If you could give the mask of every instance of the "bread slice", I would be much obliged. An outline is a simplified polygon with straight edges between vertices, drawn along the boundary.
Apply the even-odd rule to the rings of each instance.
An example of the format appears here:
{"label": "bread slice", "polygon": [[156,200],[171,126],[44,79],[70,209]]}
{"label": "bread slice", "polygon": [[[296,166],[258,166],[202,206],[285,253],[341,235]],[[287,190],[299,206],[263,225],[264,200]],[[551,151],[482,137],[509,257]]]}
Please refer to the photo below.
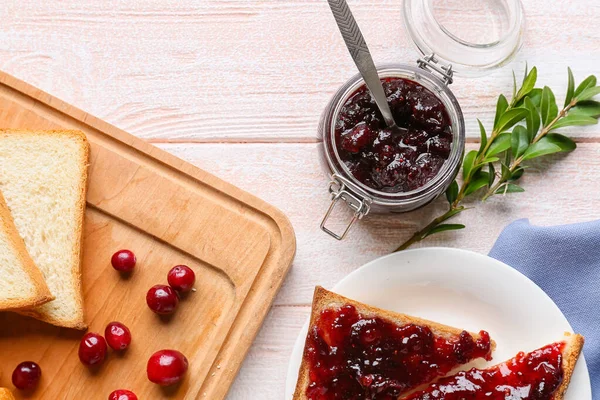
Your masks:
{"label": "bread slice", "polygon": [[570,383],[574,369],[581,353],[585,342],[583,335],[575,334],[565,333],[564,339],[566,346],[563,351],[563,362],[562,366],[563,370],[563,382],[556,392],[552,400],[562,400],[564,397]]}
{"label": "bread slice", "polygon": [[[326,290],[318,285],[315,289],[310,320],[309,327],[315,326],[318,318],[323,310],[331,308],[338,308],[347,305],[351,305],[355,307],[359,314],[366,318],[377,317],[386,320],[400,326],[411,324],[429,327],[435,336],[439,336],[445,339],[453,339],[458,337],[464,330],[444,325],[438,323],[407,315],[384,310],[364,304],[358,302]],[[293,398],[295,400],[307,400],[306,390],[310,384],[309,369],[308,361],[305,354],[302,361],[299,372],[299,376]],[[469,333],[475,339],[479,339],[481,336],[475,333]],[[495,347],[495,342],[491,341],[490,355]],[[466,360],[467,363],[473,360]],[[461,366],[458,363],[456,367]]]}
{"label": "bread slice", "polygon": [[30,131],[0,130],[0,188],[13,217],[15,225],[33,261],[41,271],[55,300],[22,313],[61,327],[85,329],[80,266],[89,149],[85,135],[79,131]]}
{"label": "bread slice", "polygon": [[54,299],[46,284],[42,274],[26,251],[25,245],[16,228],[12,217],[3,197],[0,192],[0,311],[16,310],[41,305]]}
{"label": "bread slice", "polygon": [[[477,388],[481,381],[483,374],[486,370],[502,371],[502,373],[495,373],[494,376],[506,379],[507,372],[516,358],[513,358],[502,363],[483,370],[473,370],[473,377],[469,377],[468,373],[460,372],[455,375],[439,379],[438,381],[424,388],[420,388],[416,392],[402,398],[402,400],[420,400],[443,399],[445,393],[452,393],[456,395],[458,392],[454,389],[466,390],[463,388]],[[562,340],[556,343],[564,342],[565,346],[562,350],[562,361],[561,365],[563,376],[559,387],[544,400],[562,400],[568,387],[576,364],[584,344],[584,339],[582,335],[566,333]],[[555,369],[551,363],[543,362],[544,370]],[[482,397],[493,399],[493,395],[486,391]],[[550,383],[546,380],[541,383],[541,387],[548,386]],[[437,392],[437,396],[430,395],[431,390]],[[505,392],[495,394],[504,398]],[[496,387],[506,388],[507,387],[503,384]],[[529,387],[523,383],[521,386]],[[505,384],[509,384],[508,380]]]}
{"label": "bread slice", "polygon": [[0,400],[15,400],[14,396],[12,394],[8,389],[4,388],[0,388]]}

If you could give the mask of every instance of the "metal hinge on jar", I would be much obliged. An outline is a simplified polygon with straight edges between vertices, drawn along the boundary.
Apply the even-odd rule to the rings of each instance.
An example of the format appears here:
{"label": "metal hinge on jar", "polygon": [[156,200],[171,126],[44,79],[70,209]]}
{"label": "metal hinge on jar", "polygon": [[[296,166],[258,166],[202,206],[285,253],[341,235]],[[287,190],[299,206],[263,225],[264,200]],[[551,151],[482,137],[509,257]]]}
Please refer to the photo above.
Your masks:
{"label": "metal hinge on jar", "polygon": [[[344,178],[334,174],[329,186],[329,190],[332,200],[331,204],[320,226],[323,231],[338,240],[343,240],[346,236],[356,221],[361,219],[370,212],[371,201],[368,196],[355,193],[349,190]],[[337,234],[325,226],[325,225],[337,203],[340,200],[344,201],[351,209],[354,213],[350,222],[342,234]]]}
{"label": "metal hinge on jar", "polygon": [[431,54],[417,60],[417,63],[419,67],[430,72],[439,74],[446,85],[449,85],[453,83],[453,74],[452,65],[450,64],[447,65],[439,62],[435,55],[436,54]]}

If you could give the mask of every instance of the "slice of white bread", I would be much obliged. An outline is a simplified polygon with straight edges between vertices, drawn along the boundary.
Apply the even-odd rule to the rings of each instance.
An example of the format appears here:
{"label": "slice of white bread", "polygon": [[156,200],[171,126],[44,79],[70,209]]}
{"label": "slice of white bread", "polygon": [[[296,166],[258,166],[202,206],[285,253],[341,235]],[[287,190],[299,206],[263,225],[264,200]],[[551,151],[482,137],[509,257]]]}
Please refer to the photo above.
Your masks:
{"label": "slice of white bread", "polygon": [[15,400],[14,396],[12,394],[8,389],[4,388],[0,388],[0,400]]}
{"label": "slice of white bread", "polygon": [[33,131],[1,130],[0,135],[0,187],[20,235],[24,241],[28,252],[36,265],[40,269],[55,300],[29,310],[19,312],[62,327],[85,329],[80,265],[89,151],[89,145],[84,134],[78,131]]}
{"label": "slice of white bread", "polygon": [[25,245],[16,228],[12,217],[3,197],[0,191],[0,311],[16,310],[38,306],[54,299],[46,284],[42,274],[36,266],[26,250]]}
{"label": "slice of white bread", "polygon": [[[584,344],[584,340],[583,336],[576,334],[565,333],[563,339],[555,343],[564,342],[566,344],[562,351],[562,368],[563,376],[561,384],[548,400],[562,400],[568,387],[576,364]],[[456,386],[463,388],[468,387],[477,387],[477,380],[472,381],[459,373],[457,377],[451,376],[445,378],[441,378],[442,386],[446,386],[448,392],[453,393],[452,388]],[[412,394],[401,398],[407,400],[425,400],[433,398],[438,399],[439,397],[430,397],[430,395],[419,392],[434,387],[437,391],[439,387],[435,382],[429,386],[421,387]],[[501,367],[512,362],[514,358],[488,368],[493,369],[498,369],[503,372],[509,367]],[[477,369],[476,379],[480,379],[481,375]],[[504,376],[504,374],[498,374],[495,376]],[[451,380],[456,379],[456,384]],[[545,368],[552,368],[546,365]],[[547,385],[547,382],[542,383]]]}
{"label": "slice of white bread", "polygon": [[[355,307],[359,314],[365,317],[378,317],[384,319],[400,326],[410,324],[412,324],[429,327],[434,335],[443,337],[448,339],[455,338],[461,334],[463,330],[423,319],[381,309],[357,302],[317,286],[314,293],[309,327],[314,326],[319,316],[323,310],[330,308],[337,308],[346,305],[351,305]],[[309,372],[309,366],[306,357],[303,357],[299,372],[299,376],[296,387],[293,400],[307,400],[306,390],[310,383]],[[469,333],[474,339],[478,339],[481,335],[474,333]],[[495,349],[495,342],[491,341],[491,350]]]}

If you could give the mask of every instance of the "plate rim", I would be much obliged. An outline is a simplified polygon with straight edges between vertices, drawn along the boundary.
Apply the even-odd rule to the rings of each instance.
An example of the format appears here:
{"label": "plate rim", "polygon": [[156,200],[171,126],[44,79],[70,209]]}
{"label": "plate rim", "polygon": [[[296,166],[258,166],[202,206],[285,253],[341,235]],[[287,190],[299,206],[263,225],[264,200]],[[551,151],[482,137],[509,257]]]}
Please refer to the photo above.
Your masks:
{"label": "plate rim", "polygon": [[[571,332],[574,332],[572,327],[567,318],[556,304],[545,291],[529,278],[519,271],[501,261],[484,254],[469,250],[442,246],[440,247],[425,247],[413,249],[409,249],[384,255],[374,259],[360,266],[345,276],[333,285],[331,290],[335,291],[348,280],[365,269],[372,268],[372,265],[379,263],[386,259],[414,253],[449,252],[466,256],[480,258],[484,259],[488,262],[492,262],[495,268],[504,273],[512,274],[513,278],[518,279],[531,286],[532,290],[537,291],[562,317],[566,322]],[[292,387],[291,380],[293,376],[295,379],[293,385],[295,388],[298,372],[294,362],[294,356],[299,347],[304,347],[305,335],[302,333],[307,330],[310,319],[310,314],[299,332],[295,341],[289,358],[284,389],[284,399],[291,400],[288,387]],[[591,381],[584,353],[582,351],[578,363],[582,365],[581,370],[587,377],[591,394]]]}

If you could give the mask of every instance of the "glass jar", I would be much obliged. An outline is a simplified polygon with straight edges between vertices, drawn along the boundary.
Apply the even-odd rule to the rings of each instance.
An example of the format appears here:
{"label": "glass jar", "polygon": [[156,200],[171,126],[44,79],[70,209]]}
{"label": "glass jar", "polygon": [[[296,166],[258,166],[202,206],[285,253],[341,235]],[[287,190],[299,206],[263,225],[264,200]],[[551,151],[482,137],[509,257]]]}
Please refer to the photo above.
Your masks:
{"label": "glass jar", "polygon": [[[379,191],[364,184],[356,179],[341,159],[335,144],[335,127],[341,108],[355,91],[365,84],[359,73],[353,77],[337,91],[322,114],[318,129],[320,159],[327,174],[331,179],[329,186],[331,203],[321,223],[321,229],[338,240],[342,240],[356,222],[371,212],[408,212],[424,206],[434,200],[445,191],[455,178],[460,168],[465,146],[465,125],[460,105],[448,86],[454,81],[454,64],[460,67],[459,73],[470,76],[479,75],[489,72],[509,62],[515,55],[522,44],[524,25],[522,6],[519,0],[489,0],[487,12],[495,22],[496,38],[489,42],[481,43],[467,42],[462,35],[444,25],[438,18],[440,14],[435,11],[440,0],[404,0],[404,14],[406,27],[417,48],[425,56],[417,60],[417,65],[393,64],[377,67],[380,78],[398,77],[413,81],[428,89],[443,103],[450,118],[453,137],[450,154],[437,174],[428,182],[415,190],[394,193]],[[340,200],[352,210],[353,216],[343,232],[337,234],[327,227],[327,221]],[[473,0],[455,0],[456,7],[463,6]],[[443,0],[444,10],[451,9],[452,0]]]}

